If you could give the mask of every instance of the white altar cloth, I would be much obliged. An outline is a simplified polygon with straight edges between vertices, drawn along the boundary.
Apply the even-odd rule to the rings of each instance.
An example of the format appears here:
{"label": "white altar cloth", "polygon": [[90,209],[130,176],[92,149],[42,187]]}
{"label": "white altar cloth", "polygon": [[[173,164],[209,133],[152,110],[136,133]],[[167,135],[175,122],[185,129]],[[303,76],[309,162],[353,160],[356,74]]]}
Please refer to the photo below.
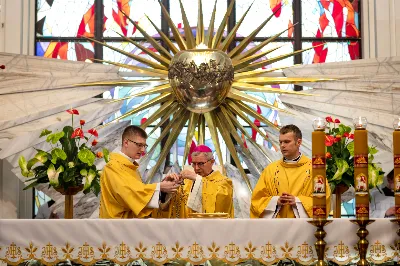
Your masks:
{"label": "white altar cloth", "polygon": [[[292,259],[307,265],[316,259],[314,244],[316,240],[314,236],[315,228],[304,219],[177,219],[85,220],[21,220],[5,219],[0,221],[0,259],[10,264],[16,264],[29,259],[39,260],[47,265],[68,259],[84,264],[90,264],[102,259],[112,260],[123,264],[140,258],[161,264],[171,260],[180,259],[196,264],[215,258],[232,264],[251,259],[270,264],[284,258]],[[358,253],[356,249],[358,238],[356,234],[358,226],[353,224],[347,219],[334,219],[332,223],[325,226],[327,247],[326,258],[340,264],[358,260]],[[397,258],[400,245],[396,243],[397,224],[391,223],[389,219],[378,219],[366,228],[370,231],[368,238],[369,244],[367,258],[371,261],[378,263]]]}

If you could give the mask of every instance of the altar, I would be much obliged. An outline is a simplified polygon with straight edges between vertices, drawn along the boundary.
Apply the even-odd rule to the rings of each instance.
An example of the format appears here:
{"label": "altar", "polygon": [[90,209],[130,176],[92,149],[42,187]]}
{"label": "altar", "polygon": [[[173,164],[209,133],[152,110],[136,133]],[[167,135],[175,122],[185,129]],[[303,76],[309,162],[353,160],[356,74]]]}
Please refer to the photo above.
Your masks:
{"label": "altar", "polygon": [[[162,264],[173,260],[183,260],[196,265],[212,259],[220,260],[230,264],[234,264],[253,259],[264,264],[272,264],[285,258],[297,261],[302,264],[310,264],[317,259],[314,244],[316,240],[314,236],[315,228],[304,219],[174,219],[91,220],[0,220],[0,259],[9,264],[15,265],[27,260],[38,260],[45,264],[54,264],[58,262],[68,260],[87,265],[100,260],[112,260],[119,264],[123,264],[140,259],[158,264]],[[327,247],[325,255],[326,259],[341,265],[358,261],[357,243],[358,239],[356,234],[358,226],[353,224],[347,219],[333,219],[333,222],[325,226]],[[377,264],[392,260],[398,260],[400,245],[397,241],[396,231],[398,226],[389,219],[378,219],[367,227],[370,232],[368,236],[369,244],[367,257],[369,261]]]}

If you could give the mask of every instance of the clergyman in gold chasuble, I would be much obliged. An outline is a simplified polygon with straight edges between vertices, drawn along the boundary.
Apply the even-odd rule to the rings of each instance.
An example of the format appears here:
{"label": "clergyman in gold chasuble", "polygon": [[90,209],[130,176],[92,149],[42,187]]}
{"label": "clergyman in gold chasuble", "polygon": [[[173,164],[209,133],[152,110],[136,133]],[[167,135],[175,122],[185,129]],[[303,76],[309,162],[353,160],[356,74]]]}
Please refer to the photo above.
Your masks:
{"label": "clergyman in gold chasuble", "polygon": [[[300,146],[302,142],[302,134],[299,128],[294,125],[287,125],[281,128],[279,138],[280,148],[283,158],[268,165],[262,173],[254,190],[252,196],[250,214],[251,218],[306,218],[313,217],[313,195],[314,189],[318,189],[312,177],[312,160],[300,153]],[[325,186],[326,202],[327,202],[326,211],[326,216],[329,212],[330,208],[329,204],[331,192],[329,186]]]}
{"label": "clergyman in gold chasuble", "polygon": [[153,218],[188,218],[193,217],[230,218],[234,218],[233,193],[233,187],[231,179],[225,176],[219,171],[213,169],[214,160],[212,150],[208,147],[204,145],[200,145],[196,147],[191,155],[191,165],[194,169],[184,169],[179,176],[183,179],[183,183],[175,194],[163,195],[160,204],[160,209],[153,212]]}

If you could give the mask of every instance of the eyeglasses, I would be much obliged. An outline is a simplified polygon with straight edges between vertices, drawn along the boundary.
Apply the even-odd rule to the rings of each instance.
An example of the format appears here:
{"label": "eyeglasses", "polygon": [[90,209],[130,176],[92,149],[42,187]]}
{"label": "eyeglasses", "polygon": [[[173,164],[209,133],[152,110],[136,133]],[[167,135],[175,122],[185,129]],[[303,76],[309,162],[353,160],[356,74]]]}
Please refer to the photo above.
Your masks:
{"label": "eyeglasses", "polygon": [[208,162],[212,160],[213,159],[210,159],[205,162],[197,162],[199,163],[193,162],[191,163],[192,167],[195,167],[197,164],[198,167],[202,167]]}
{"label": "eyeglasses", "polygon": [[138,143],[127,138],[127,140],[133,143],[138,147],[140,148],[144,148],[147,149],[148,145],[147,144],[139,143]]}

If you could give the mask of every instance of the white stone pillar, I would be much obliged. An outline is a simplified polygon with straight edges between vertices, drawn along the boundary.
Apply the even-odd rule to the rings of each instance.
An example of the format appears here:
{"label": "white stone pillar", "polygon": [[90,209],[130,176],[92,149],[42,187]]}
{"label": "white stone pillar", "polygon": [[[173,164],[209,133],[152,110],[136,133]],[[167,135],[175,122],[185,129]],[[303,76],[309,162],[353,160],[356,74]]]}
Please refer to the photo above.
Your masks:
{"label": "white stone pillar", "polygon": [[363,58],[374,58],[383,57],[400,56],[400,1],[396,0],[361,0],[361,12],[362,22],[361,27],[362,35],[362,50]]}
{"label": "white stone pillar", "polygon": [[0,52],[3,52],[21,54],[34,55],[35,16],[35,0],[0,0]]}

